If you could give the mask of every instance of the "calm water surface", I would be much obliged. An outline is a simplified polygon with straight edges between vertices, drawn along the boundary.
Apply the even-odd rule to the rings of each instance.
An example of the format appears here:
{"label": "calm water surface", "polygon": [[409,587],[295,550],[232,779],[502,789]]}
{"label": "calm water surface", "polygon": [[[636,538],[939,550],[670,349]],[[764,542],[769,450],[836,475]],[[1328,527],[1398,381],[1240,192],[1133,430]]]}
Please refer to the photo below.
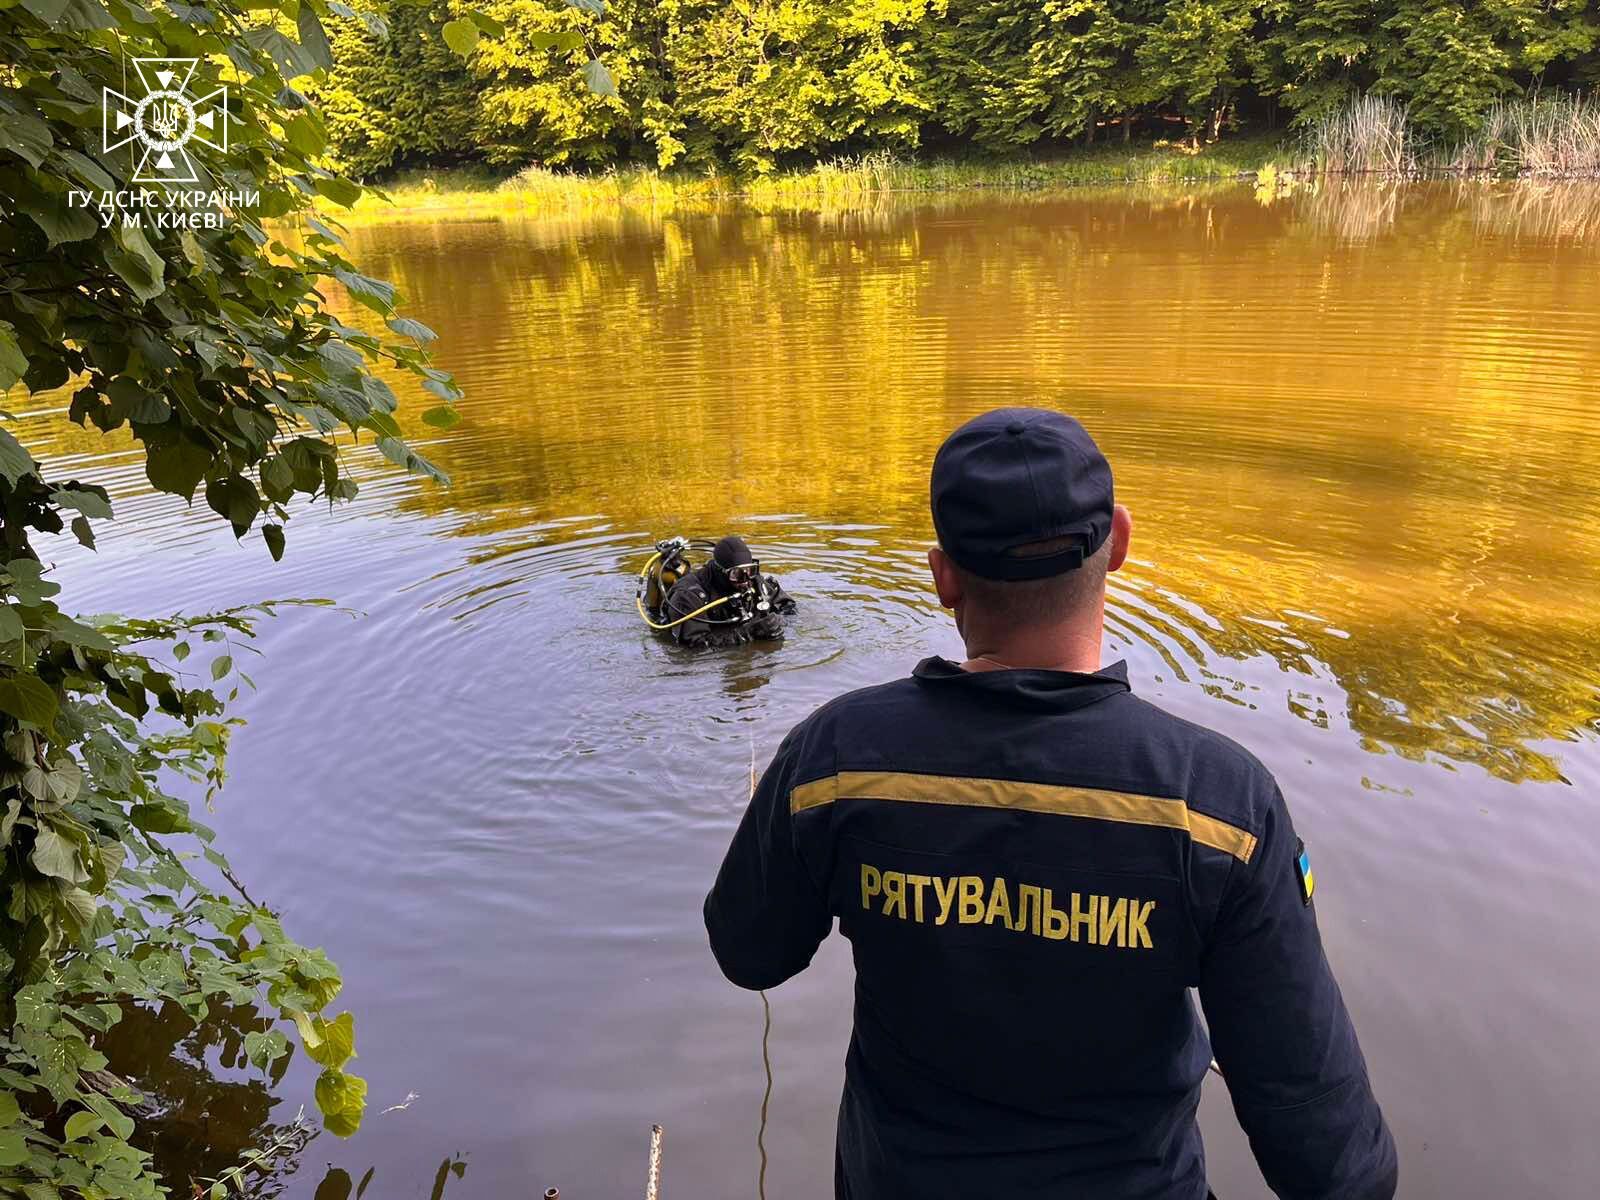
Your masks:
{"label": "calm water surface", "polygon": [[[361,1135],[306,1146],[285,1194],[310,1199],[330,1167],[373,1180],[368,1196],[622,1197],[642,1191],[649,1124],[666,1126],[666,1191],[676,1198],[754,1196],[762,1004],[722,982],[705,948],[698,906],[759,767],[791,724],[836,692],[893,677],[958,645],[925,580],[927,462],[949,428],[994,404],[1049,403],[1079,415],[1105,446],[1136,522],[1134,560],[1114,581],[1108,634],[1142,695],[1232,734],[1277,772],[1316,863],[1321,924],[1404,1156],[1404,1197],[1592,1196],[1600,1047],[1592,1012],[1600,961],[1600,442],[1591,434],[1600,361],[1600,200],[1593,191],[1427,186],[1266,197],[1232,186],[1203,192],[907,199],[867,210],[395,225],[358,231],[352,250],[370,273],[397,281],[467,392],[464,423],[446,435],[411,429],[457,481],[448,491],[392,474],[363,446],[364,494],[354,506],[296,516],[284,565],[146,490],[135,455],[41,411],[19,431],[57,470],[111,483],[121,516],[94,557],[63,545],[57,573],[84,609],[152,613],[295,595],[330,596],[361,615],[293,611],[268,625],[217,826],[241,876],[343,965],[371,1102]],[[783,646],[688,656],[645,636],[632,609],[632,578],[655,537],[741,531],[803,604]],[[807,974],[773,993],[769,1197],[830,1195],[832,1125],[849,1022],[849,957],[835,939]],[[207,1111],[182,1144],[226,1149],[309,1102],[311,1074],[298,1062],[276,1086],[173,1085]],[[1266,1195],[1215,1078],[1200,1110],[1216,1189],[1227,1200]],[[147,1042],[216,1063],[206,1037],[152,1027]]]}

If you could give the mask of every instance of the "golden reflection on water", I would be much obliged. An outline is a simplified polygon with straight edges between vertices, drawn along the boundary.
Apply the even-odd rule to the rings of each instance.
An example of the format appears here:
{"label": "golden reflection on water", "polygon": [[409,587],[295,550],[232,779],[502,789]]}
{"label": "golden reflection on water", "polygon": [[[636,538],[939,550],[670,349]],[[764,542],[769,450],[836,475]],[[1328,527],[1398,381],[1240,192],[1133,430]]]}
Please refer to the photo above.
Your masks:
{"label": "golden reflection on water", "polygon": [[[926,467],[944,433],[971,414],[997,404],[1050,404],[1080,416],[1103,444],[1136,520],[1135,561],[1116,593],[1111,629],[1156,644],[1177,676],[1202,678],[1216,695],[1325,723],[1336,703],[1367,748],[1480,766],[1509,779],[1561,777],[1555,743],[1599,729],[1600,451],[1590,433],[1600,337],[1593,187],[1394,186],[1306,188],[1277,197],[1237,185],[1191,191],[895,198],[864,208],[816,213],[733,211],[661,218],[635,213],[538,222],[403,224],[355,231],[351,251],[367,272],[393,280],[440,337],[440,358],[466,388],[465,423],[444,437],[420,425],[414,404],[402,424],[456,480],[452,489],[408,488],[399,503],[479,533],[589,514],[644,533],[709,532],[751,516],[777,516],[763,537],[850,526],[897,555],[928,542]],[[1329,696],[1244,694],[1230,683],[1229,661],[1260,657],[1338,686]],[[100,438],[53,422],[38,431],[60,452],[96,453]],[[908,553],[896,586],[914,603],[931,605]]]}

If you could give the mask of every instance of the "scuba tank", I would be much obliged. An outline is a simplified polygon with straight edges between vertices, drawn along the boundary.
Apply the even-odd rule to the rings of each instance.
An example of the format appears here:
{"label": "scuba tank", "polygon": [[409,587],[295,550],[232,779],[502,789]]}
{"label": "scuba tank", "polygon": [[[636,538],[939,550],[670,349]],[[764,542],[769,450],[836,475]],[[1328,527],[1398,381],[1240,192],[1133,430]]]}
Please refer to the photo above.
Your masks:
{"label": "scuba tank", "polygon": [[681,536],[657,542],[655,548],[658,558],[645,575],[641,600],[649,611],[658,613],[664,609],[667,597],[673,586],[691,569],[685,556],[690,547],[689,540]]}

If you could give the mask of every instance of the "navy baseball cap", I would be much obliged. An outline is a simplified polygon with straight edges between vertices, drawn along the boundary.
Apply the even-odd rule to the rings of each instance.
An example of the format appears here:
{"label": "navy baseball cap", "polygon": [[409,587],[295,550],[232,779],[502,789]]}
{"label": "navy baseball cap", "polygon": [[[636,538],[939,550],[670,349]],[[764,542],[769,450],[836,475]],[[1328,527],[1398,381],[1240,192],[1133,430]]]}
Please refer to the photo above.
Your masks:
{"label": "navy baseball cap", "polygon": [[[941,548],[961,567],[983,578],[1004,581],[1038,580],[1075,569],[1098,550],[1110,533],[1114,505],[1112,472],[1107,461],[1083,426],[1064,414],[1036,408],[1006,408],[989,411],[963,424],[946,439],[934,459],[930,486],[932,517]],[[1020,553],[1030,543],[1073,536],[1077,543],[1045,556]]]}

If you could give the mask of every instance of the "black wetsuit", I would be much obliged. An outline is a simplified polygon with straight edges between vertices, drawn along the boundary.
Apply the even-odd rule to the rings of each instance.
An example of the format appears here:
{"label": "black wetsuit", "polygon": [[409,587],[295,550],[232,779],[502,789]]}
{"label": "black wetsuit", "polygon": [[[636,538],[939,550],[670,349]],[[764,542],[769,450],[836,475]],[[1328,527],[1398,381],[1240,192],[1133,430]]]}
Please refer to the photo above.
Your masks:
{"label": "black wetsuit", "polygon": [[[740,644],[753,640],[774,640],[783,637],[782,616],[794,613],[796,603],[782,588],[774,577],[762,573],[761,578],[771,610],[736,624],[719,624],[734,615],[734,604],[720,605],[701,617],[675,626],[671,633],[680,644],[691,647]],[[723,595],[733,594],[720,580],[710,561],[689,572],[673,586],[667,598],[665,620],[672,621],[696,611]]]}

